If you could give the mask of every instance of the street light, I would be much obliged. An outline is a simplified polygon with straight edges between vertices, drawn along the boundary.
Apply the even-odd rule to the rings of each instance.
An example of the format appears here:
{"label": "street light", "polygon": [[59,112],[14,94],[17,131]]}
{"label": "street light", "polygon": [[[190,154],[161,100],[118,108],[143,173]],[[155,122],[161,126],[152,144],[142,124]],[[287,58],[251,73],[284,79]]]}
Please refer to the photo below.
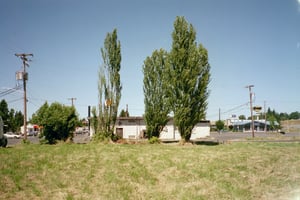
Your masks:
{"label": "street light", "polygon": [[251,120],[252,137],[254,138],[255,137],[254,134],[254,126],[253,113],[252,102],[252,98],[253,92],[252,94],[251,88],[255,86],[253,85],[249,85],[245,87],[249,89],[250,101],[250,106]]}

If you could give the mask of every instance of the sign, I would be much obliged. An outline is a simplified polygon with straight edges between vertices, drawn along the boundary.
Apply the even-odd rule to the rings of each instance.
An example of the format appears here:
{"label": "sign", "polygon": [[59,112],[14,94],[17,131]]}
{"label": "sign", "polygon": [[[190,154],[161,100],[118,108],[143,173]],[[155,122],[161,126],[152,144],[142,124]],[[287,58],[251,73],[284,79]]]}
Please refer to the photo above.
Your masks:
{"label": "sign", "polygon": [[255,106],[254,105],[253,110],[258,113],[259,112],[261,111],[262,107],[260,106]]}

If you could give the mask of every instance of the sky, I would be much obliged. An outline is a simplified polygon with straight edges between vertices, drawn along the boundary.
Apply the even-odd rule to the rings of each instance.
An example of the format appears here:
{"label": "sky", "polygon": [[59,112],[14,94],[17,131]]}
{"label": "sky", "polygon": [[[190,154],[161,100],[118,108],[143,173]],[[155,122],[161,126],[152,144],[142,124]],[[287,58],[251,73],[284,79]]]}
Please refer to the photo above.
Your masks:
{"label": "sky", "polygon": [[278,112],[284,112],[289,113],[300,110],[300,0],[176,0],[64,0],[0,0],[0,99],[5,99],[8,103],[9,108],[23,111],[22,88],[8,95],[3,95],[6,90],[20,84],[15,78],[15,72],[22,70],[22,62],[14,53],[33,53],[34,56],[27,71],[30,77],[27,84],[28,110],[28,118],[46,102],[50,103],[57,102],[67,105],[71,105],[71,98],[76,98],[74,105],[81,119],[87,117],[87,106],[98,106],[98,74],[99,68],[103,63],[100,50],[104,45],[106,34],[116,29],[121,45],[121,53],[122,57],[121,68],[122,95],[119,110],[128,108],[130,116],[141,116],[144,112],[143,77],[142,69],[144,60],[151,55],[154,50],[162,48],[168,51],[171,50],[173,26],[176,16],[184,16],[187,21],[193,25],[197,33],[197,43],[201,43],[208,50],[209,62],[211,66],[211,81],[208,87],[210,94],[208,101],[207,120],[218,120],[220,108],[221,119],[225,119],[233,115],[250,115],[249,100],[249,91],[245,86],[252,85],[254,105],[273,109]]}

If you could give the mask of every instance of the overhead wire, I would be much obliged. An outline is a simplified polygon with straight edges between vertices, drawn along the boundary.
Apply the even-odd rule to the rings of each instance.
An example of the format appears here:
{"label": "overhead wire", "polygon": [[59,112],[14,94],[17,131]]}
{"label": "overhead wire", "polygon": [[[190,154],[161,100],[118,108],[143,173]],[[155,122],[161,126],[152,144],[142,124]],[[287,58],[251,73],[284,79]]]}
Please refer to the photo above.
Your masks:
{"label": "overhead wire", "polygon": [[15,92],[21,88],[21,85],[18,85],[13,88],[9,88],[4,90],[5,91],[0,92],[0,97],[3,97],[7,95],[11,94]]}
{"label": "overhead wire", "polygon": [[[245,103],[244,103],[240,105],[234,107],[224,111],[220,112],[221,115],[229,113],[233,111],[241,111],[249,108],[247,108],[247,107],[249,103],[249,102]],[[219,113],[215,113],[217,114],[213,114],[206,117],[206,118],[210,118],[219,116]]]}

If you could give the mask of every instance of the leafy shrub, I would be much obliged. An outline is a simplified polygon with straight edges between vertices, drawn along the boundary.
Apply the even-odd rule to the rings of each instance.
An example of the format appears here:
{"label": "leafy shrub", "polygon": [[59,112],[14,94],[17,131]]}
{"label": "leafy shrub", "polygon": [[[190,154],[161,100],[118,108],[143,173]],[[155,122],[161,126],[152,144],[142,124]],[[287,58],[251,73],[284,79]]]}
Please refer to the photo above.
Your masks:
{"label": "leafy shrub", "polygon": [[28,140],[23,139],[22,142],[22,144],[29,145],[30,143],[30,141]]}
{"label": "leafy shrub", "polygon": [[92,142],[97,143],[108,143],[110,139],[110,138],[106,136],[107,135],[101,132],[97,132],[99,133],[94,134],[92,138]]}
{"label": "leafy shrub", "polygon": [[48,140],[45,139],[45,137],[41,137],[39,141],[40,144],[48,144]]}
{"label": "leafy shrub", "polygon": [[121,139],[121,137],[115,134],[112,134],[111,138],[113,142],[116,142]]}
{"label": "leafy shrub", "polygon": [[59,103],[53,103],[48,107],[47,101],[33,116],[32,122],[38,124],[43,127],[41,137],[44,137],[48,144],[54,144],[60,140],[67,141],[68,139],[72,139],[75,128],[78,123],[78,119],[75,108],[69,106],[65,106]]}
{"label": "leafy shrub", "polygon": [[159,138],[154,136],[150,138],[149,141],[150,144],[159,144],[161,142]]}
{"label": "leafy shrub", "polygon": [[6,147],[7,145],[7,138],[6,137],[2,137],[1,139],[0,137],[0,147]]}

